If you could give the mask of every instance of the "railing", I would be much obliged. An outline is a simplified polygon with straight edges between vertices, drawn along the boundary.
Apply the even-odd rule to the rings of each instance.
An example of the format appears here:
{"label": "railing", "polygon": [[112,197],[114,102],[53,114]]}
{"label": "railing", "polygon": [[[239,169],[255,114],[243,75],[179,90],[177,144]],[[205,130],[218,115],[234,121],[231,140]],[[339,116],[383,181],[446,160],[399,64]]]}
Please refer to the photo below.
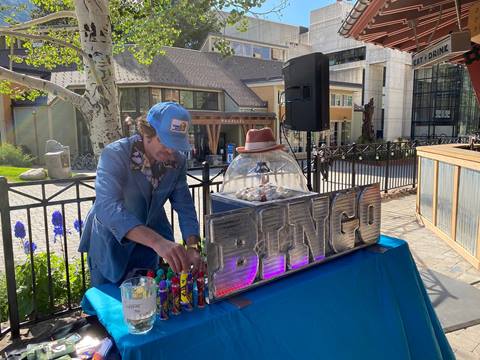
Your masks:
{"label": "railing", "polygon": [[[94,176],[64,180],[52,180],[16,183],[8,183],[5,178],[0,178],[0,207],[5,271],[0,267],[0,322],[8,318],[9,326],[0,329],[0,336],[11,330],[12,337],[18,337],[20,327],[76,310],[82,295],[89,286],[89,276],[84,255],[77,252],[82,221],[95,199]],[[314,191],[323,193],[371,183],[380,182],[383,191],[405,186],[416,186],[416,145],[433,144],[429,141],[391,142],[376,144],[355,144],[331,148],[322,147],[314,157],[311,176]],[[205,162],[202,167],[188,169],[189,186],[201,225],[205,236],[204,215],[209,213],[209,197],[211,192],[218,191],[225,167],[211,167]],[[173,210],[167,202],[165,208],[175,233],[180,232]],[[463,142],[467,140],[434,139],[432,143]],[[299,155],[300,166],[306,171],[306,160]]]}
{"label": "railing", "polygon": [[[382,191],[386,193],[390,190],[410,186],[415,187],[417,173],[416,150],[417,146],[457,143],[468,143],[468,137],[456,138],[450,138],[443,137],[432,139],[423,139],[411,141],[392,142],[365,144],[353,144],[334,147],[321,147],[314,152],[312,163],[311,183],[313,184],[313,191],[323,193],[340,190],[356,186],[380,183]],[[295,155],[307,177],[307,165],[304,153]]]}
{"label": "railing", "polygon": [[[63,180],[50,180],[14,183],[8,183],[5,178],[0,177],[0,207],[5,271],[0,264],[0,322],[9,321],[9,326],[0,329],[0,336],[11,330],[12,337],[18,337],[21,327],[67,313],[79,308],[79,303],[84,292],[89,286],[89,275],[84,254],[77,251],[82,229],[83,219],[95,200],[94,176]],[[225,167],[210,167],[206,162],[202,167],[189,169],[190,189],[202,229],[204,216],[209,212],[208,206],[210,193],[218,190],[221,183],[218,179],[224,172]],[[167,202],[165,209],[174,231],[179,232],[173,209]],[[216,171],[212,177],[212,170]]]}

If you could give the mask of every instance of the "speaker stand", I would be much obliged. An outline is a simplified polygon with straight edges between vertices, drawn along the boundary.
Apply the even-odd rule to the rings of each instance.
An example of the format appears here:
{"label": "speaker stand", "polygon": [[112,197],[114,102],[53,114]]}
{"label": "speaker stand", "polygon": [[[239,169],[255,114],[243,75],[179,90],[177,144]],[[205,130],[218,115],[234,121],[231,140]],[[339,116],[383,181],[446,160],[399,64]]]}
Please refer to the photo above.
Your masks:
{"label": "speaker stand", "polygon": [[307,140],[306,144],[307,148],[306,150],[307,158],[307,186],[310,191],[312,191],[311,174],[311,150],[312,146],[311,131],[307,131]]}

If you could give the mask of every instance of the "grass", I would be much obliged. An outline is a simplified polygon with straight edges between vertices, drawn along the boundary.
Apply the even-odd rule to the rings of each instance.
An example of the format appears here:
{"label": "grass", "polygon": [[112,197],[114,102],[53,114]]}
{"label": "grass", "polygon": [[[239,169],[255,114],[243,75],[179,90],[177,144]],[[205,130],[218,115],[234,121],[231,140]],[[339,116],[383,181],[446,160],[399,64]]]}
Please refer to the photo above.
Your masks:
{"label": "grass", "polygon": [[20,180],[19,175],[22,173],[30,169],[28,168],[19,167],[7,166],[0,166],[0,176],[3,176],[7,178],[9,183],[10,182],[14,182],[25,181],[21,179]]}

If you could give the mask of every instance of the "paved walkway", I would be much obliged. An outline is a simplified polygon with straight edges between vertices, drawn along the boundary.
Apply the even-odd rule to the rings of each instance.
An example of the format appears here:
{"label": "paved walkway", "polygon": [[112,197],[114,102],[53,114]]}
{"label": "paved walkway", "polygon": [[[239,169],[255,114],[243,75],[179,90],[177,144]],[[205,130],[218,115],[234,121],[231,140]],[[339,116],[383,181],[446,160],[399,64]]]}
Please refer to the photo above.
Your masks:
{"label": "paved walkway", "polygon": [[[419,270],[427,268],[438,272],[455,279],[463,281],[480,289],[480,272],[474,268],[441,239],[433,233],[418,223],[415,216],[416,195],[410,195],[400,198],[382,202],[382,233],[388,235],[406,240],[414,257]],[[447,337],[455,353],[458,360],[480,359],[480,324],[468,328],[449,333]]]}

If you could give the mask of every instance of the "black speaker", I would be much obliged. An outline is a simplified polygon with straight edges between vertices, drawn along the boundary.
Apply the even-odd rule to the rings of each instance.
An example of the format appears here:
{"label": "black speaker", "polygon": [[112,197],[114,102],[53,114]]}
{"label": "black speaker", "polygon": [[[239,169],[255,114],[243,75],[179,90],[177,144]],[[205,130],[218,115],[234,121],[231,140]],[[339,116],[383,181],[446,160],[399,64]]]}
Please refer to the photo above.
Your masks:
{"label": "black speaker", "polygon": [[283,74],[285,86],[285,98],[286,116],[284,124],[288,129],[300,131],[322,131],[330,128],[329,108],[329,60],[327,56],[319,52],[317,52],[290,59],[283,66]]}

